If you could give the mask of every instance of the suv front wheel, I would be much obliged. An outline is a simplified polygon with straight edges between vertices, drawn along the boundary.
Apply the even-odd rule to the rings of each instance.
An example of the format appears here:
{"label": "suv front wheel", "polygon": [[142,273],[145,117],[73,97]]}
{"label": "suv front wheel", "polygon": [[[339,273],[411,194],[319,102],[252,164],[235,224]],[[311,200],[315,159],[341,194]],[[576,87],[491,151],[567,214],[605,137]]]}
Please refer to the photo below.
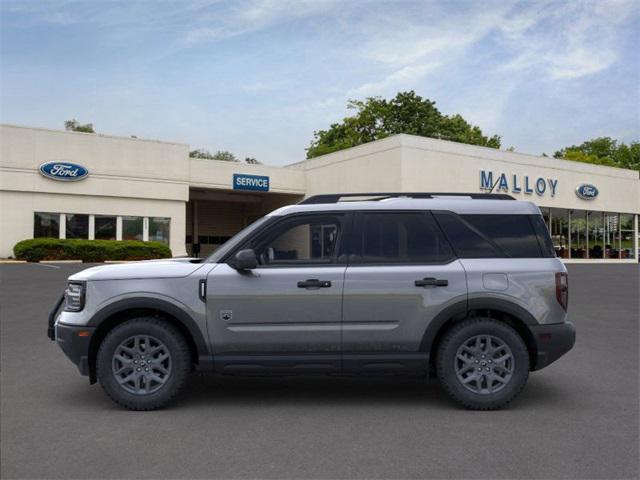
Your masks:
{"label": "suv front wheel", "polygon": [[520,393],[527,381],[529,369],[529,356],[527,348],[519,334],[510,326],[494,319],[486,318],[471,318],[460,323],[448,331],[438,349],[436,363],[438,377],[443,387],[451,397],[467,408],[478,410],[492,410],[504,407]]}
{"label": "suv front wheel", "polygon": [[127,321],[117,326],[106,335],[99,348],[96,365],[99,383],[111,399],[128,409],[137,410],[152,410],[161,408],[173,400],[183,386],[191,368],[189,348],[183,336],[167,322],[151,317],[139,317]]}

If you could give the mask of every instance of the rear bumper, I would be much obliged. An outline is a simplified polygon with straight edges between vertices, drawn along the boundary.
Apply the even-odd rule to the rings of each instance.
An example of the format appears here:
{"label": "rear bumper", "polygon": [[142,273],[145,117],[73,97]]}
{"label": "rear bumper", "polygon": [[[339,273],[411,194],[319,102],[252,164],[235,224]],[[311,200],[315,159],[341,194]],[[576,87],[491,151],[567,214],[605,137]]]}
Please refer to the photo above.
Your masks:
{"label": "rear bumper", "polygon": [[55,338],[56,342],[66,355],[77,367],[81,375],[89,376],[90,372],[88,359],[89,355],[89,347],[92,336],[96,328],[80,326],[73,326],[57,323],[55,326]]}
{"label": "rear bumper", "polygon": [[537,361],[531,370],[539,370],[549,365],[569,351],[575,345],[576,333],[574,325],[570,322],[557,324],[530,326],[537,348]]}

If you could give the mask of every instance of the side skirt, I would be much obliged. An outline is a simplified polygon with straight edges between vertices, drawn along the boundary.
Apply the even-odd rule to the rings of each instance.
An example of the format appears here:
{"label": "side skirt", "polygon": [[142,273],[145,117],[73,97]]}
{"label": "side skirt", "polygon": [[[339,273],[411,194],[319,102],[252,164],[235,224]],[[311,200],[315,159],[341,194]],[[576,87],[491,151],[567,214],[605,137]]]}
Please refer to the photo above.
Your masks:
{"label": "side skirt", "polygon": [[429,367],[429,354],[422,352],[414,352],[400,353],[396,352],[382,353],[361,352],[355,353],[347,352],[343,354],[337,353],[326,354],[322,353],[296,354],[218,354],[213,357],[213,370],[217,373],[235,375],[311,375],[315,374],[376,375],[422,375],[426,373]]}

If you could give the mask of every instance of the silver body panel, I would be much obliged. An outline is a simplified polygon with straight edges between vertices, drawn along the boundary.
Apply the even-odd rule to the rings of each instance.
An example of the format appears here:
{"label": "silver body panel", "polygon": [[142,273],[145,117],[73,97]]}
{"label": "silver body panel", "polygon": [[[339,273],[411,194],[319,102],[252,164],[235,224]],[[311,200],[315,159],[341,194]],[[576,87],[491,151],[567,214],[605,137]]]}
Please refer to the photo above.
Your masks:
{"label": "silver body panel", "polygon": [[[457,302],[466,301],[467,289],[465,273],[459,260],[446,265],[352,266],[347,268],[345,280],[343,308],[343,326],[342,347],[345,352],[417,352],[429,322],[443,309]],[[448,287],[416,287],[414,282],[427,277],[448,280]]]}
{"label": "silver body panel", "polygon": [[[316,267],[260,268],[245,272],[239,272],[225,264],[219,264],[209,274],[207,284],[207,309],[209,340],[214,353],[234,354],[243,353],[306,353],[313,352],[340,353],[342,295],[345,267]],[[309,279],[317,279],[331,282],[331,288],[298,288],[297,283]]]}

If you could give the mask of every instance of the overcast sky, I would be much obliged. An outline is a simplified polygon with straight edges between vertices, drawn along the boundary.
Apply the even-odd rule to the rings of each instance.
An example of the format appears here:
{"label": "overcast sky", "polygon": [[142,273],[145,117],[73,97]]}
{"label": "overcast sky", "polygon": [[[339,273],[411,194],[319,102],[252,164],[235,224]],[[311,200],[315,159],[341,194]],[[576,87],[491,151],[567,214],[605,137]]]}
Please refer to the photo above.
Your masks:
{"label": "overcast sky", "polygon": [[626,141],[640,138],[640,1],[553,2],[463,1],[421,2],[266,0],[238,1],[67,1],[3,0],[1,21],[2,49],[2,122],[59,129],[70,118],[93,123],[99,133],[186,142],[194,148],[231,150],[239,157],[251,156],[271,165],[301,161],[315,130],[323,129],[347,115],[346,99],[378,95],[390,97],[400,90],[414,89],[419,95],[435,101],[444,114],[459,113],[486,133],[503,135],[503,148],[514,146],[518,152],[541,154],[597,136],[610,136]]}

